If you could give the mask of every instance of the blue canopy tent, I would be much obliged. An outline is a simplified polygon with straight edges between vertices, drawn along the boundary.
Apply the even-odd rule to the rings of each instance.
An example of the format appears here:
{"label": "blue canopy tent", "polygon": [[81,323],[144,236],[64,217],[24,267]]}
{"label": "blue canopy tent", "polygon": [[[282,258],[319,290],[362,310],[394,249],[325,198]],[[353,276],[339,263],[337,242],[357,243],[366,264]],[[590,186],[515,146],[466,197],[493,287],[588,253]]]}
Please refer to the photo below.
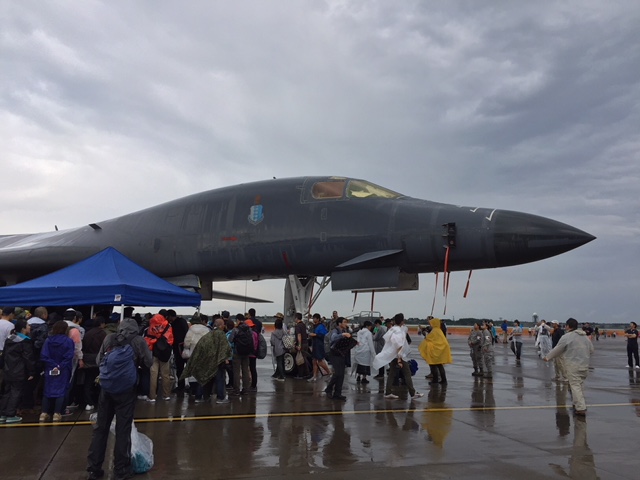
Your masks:
{"label": "blue canopy tent", "polygon": [[110,247],[82,261],[42,277],[15,285],[0,288],[0,306],[30,306],[34,305],[57,306],[86,305],[182,306],[199,306],[201,302],[200,294],[187,291],[168,282],[141,267],[113,248]]}

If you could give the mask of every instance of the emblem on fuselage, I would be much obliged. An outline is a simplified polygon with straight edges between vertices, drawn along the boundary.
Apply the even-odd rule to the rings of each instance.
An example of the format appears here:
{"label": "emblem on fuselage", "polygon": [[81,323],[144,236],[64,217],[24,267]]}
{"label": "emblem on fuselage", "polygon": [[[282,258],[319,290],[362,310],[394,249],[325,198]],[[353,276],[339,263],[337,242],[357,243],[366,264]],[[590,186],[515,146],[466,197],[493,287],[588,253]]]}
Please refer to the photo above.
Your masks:
{"label": "emblem on fuselage", "polygon": [[251,224],[256,225],[263,221],[264,217],[263,207],[261,204],[261,196],[257,195],[255,198],[254,205],[250,207],[250,211],[249,213],[248,220]]}

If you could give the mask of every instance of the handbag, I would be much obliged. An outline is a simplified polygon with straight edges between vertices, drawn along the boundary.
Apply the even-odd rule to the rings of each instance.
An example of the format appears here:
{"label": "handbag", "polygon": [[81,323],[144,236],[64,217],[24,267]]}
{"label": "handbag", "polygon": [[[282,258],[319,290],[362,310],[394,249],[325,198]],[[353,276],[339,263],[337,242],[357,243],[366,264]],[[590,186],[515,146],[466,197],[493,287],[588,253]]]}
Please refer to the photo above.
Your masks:
{"label": "handbag", "polygon": [[294,336],[289,334],[285,334],[282,338],[283,346],[284,344],[285,349],[289,350],[293,348],[295,345],[295,338]]}
{"label": "handbag", "polygon": [[349,354],[349,351],[357,345],[357,341],[355,338],[351,337],[348,338],[342,337],[331,347],[331,352],[335,355],[339,355],[345,357]]}

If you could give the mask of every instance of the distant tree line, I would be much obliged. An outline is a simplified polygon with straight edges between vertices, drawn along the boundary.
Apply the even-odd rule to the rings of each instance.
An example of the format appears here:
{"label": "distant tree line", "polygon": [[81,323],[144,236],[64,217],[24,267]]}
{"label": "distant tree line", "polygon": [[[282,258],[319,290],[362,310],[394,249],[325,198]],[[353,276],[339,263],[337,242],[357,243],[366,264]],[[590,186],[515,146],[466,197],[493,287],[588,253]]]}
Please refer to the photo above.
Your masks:
{"label": "distant tree line", "polygon": [[[501,321],[496,321],[492,319],[484,318],[460,318],[456,320],[452,320],[451,318],[445,318],[439,317],[445,324],[453,326],[471,326],[476,322],[480,323],[484,321],[488,322],[492,320],[494,324],[501,323]],[[406,323],[414,325],[426,324],[427,322],[426,317],[425,319],[415,318],[409,318]]]}
{"label": "distant tree line", "polygon": [[[467,317],[456,319],[438,317],[445,323],[450,326],[471,326],[475,323],[487,322],[492,321],[497,328],[502,323],[502,319],[481,318]],[[614,329],[623,330],[628,328],[628,324],[616,323],[598,323],[590,322],[592,327],[598,326],[601,330]],[[411,317],[406,319],[406,323],[409,325],[426,325],[427,321],[426,318]],[[526,328],[535,326],[534,322],[530,320],[521,320],[521,326]],[[267,316],[257,316],[265,323],[273,323],[273,317]],[[509,326],[512,326],[513,320],[508,319]],[[358,324],[358,316],[352,319]]]}

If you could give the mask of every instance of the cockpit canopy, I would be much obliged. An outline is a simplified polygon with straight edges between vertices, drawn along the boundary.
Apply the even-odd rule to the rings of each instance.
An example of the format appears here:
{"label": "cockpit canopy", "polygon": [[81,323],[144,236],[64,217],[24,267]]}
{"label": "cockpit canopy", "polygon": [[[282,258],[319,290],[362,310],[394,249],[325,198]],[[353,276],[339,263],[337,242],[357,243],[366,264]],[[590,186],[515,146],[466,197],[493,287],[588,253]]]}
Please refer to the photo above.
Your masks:
{"label": "cockpit canopy", "polygon": [[311,189],[312,198],[318,200],[360,199],[371,198],[376,198],[395,199],[403,196],[396,192],[363,180],[340,178],[331,178],[326,180],[315,182]]}

